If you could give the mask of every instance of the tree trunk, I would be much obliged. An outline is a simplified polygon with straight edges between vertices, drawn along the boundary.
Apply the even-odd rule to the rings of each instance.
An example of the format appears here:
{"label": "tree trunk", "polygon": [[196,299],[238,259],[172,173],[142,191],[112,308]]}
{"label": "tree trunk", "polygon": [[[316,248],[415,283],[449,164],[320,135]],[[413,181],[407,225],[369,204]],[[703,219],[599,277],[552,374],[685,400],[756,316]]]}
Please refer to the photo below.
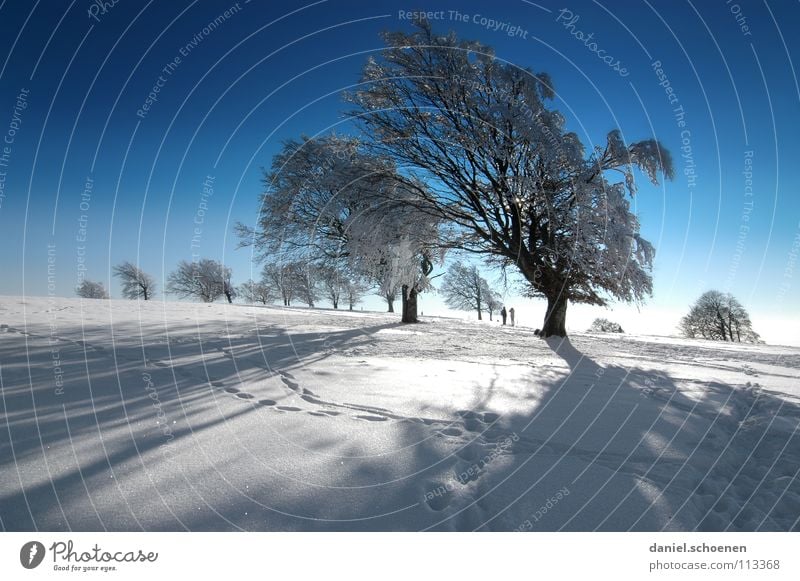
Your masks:
{"label": "tree trunk", "polygon": [[491,321],[493,320],[492,315],[493,317],[493,313],[492,310],[489,310],[489,314],[490,320]]}
{"label": "tree trunk", "polygon": [[540,336],[544,338],[555,336],[566,337],[567,335],[565,328],[565,324],[568,301],[566,294],[562,292],[553,297],[548,297],[548,304],[543,326]]}
{"label": "tree trunk", "polygon": [[146,302],[148,299],[148,292],[147,288],[143,288],[143,297]]}
{"label": "tree trunk", "polygon": [[385,295],[388,305],[388,312],[393,313],[394,313],[394,300],[395,300],[394,296],[386,295]]}
{"label": "tree trunk", "polygon": [[418,291],[413,287],[410,288],[406,285],[402,285],[402,315],[401,322],[406,323],[418,323],[417,312],[417,297]]}
{"label": "tree trunk", "polygon": [[479,307],[477,311],[478,313],[478,319],[479,321],[482,320],[482,313],[480,308]]}

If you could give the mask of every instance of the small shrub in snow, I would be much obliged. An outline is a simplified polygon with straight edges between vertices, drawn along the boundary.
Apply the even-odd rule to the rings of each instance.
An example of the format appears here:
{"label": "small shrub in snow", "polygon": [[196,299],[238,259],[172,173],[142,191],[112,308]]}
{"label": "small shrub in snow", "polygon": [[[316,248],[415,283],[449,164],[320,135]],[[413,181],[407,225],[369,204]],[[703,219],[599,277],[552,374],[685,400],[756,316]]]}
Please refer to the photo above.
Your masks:
{"label": "small shrub in snow", "polygon": [[76,289],[77,296],[89,299],[108,299],[109,297],[102,283],[84,279]]}
{"label": "small shrub in snow", "polygon": [[604,318],[596,318],[591,325],[587,332],[595,332],[618,333],[624,333],[624,331],[619,324]]}

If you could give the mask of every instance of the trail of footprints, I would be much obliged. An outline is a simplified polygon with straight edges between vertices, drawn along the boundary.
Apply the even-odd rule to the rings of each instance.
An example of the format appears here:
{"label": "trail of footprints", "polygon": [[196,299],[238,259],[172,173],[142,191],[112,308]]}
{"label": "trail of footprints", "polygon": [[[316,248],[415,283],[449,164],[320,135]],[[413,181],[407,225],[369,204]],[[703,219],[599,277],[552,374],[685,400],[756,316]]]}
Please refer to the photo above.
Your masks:
{"label": "trail of footprints", "polygon": [[[434,427],[436,436],[459,439],[459,447],[453,455],[458,459],[452,467],[456,476],[472,466],[485,449],[508,435],[495,428],[500,414],[489,412],[480,413],[468,410],[457,411],[461,419],[455,422],[438,419],[400,415],[383,408],[346,402],[337,402],[324,400],[311,390],[301,386],[291,373],[264,368],[267,373],[276,373],[289,393],[316,407],[315,409],[305,409],[291,405],[284,405],[273,399],[257,397],[236,387],[228,386],[217,378],[208,378],[197,375],[184,366],[175,366],[169,362],[158,359],[147,359],[147,364],[162,369],[172,369],[175,374],[185,379],[207,382],[214,388],[255,406],[280,412],[302,412],[317,417],[335,417],[347,412],[353,420],[372,422],[403,421]],[[451,504],[453,488],[434,482],[425,487],[430,490],[444,490],[444,494],[426,495],[427,506],[434,511],[442,511]],[[109,350],[102,346],[79,340],[55,337],[61,341],[109,355]],[[541,448],[540,443],[527,442],[523,439],[517,442],[521,450],[531,452]],[[14,332],[35,337],[45,337],[3,325],[0,332]],[[140,358],[127,356],[119,352],[114,352],[116,359],[133,362],[141,362]],[[460,484],[467,487],[482,476],[483,472],[479,472]],[[218,346],[217,350],[230,359],[235,359],[229,348]],[[509,450],[508,453],[517,453],[519,450]]]}

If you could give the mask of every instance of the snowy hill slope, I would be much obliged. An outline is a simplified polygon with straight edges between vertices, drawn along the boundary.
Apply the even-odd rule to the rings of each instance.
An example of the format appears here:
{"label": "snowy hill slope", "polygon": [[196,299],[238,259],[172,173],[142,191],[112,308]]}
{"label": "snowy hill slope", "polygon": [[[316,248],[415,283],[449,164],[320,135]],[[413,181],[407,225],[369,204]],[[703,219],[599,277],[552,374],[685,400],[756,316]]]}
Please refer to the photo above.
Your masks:
{"label": "snowy hill slope", "polygon": [[0,525],[6,530],[793,530],[800,528],[800,349],[759,345],[726,345],[678,339],[577,334],[567,342],[539,340],[529,330],[439,319],[412,326],[400,325],[394,315],[205,304],[0,297],[0,381],[2,386],[0,440]]}

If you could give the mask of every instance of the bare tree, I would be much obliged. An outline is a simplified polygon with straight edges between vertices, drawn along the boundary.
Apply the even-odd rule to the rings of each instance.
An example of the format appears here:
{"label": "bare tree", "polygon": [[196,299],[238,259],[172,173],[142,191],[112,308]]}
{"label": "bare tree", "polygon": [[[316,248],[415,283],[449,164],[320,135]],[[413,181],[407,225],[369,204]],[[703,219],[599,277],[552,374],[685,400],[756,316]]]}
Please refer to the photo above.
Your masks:
{"label": "bare tree", "polygon": [[356,305],[360,302],[363,297],[369,290],[369,285],[355,277],[347,281],[344,290],[344,297],[347,302],[349,310],[352,311]]}
{"label": "bare tree", "polygon": [[119,277],[122,285],[122,293],[125,298],[132,299],[142,299],[146,301],[150,299],[155,291],[156,287],[154,278],[129,261],[125,261],[114,267],[113,271],[115,276]]}
{"label": "bare tree", "polygon": [[180,261],[176,269],[170,273],[167,279],[167,291],[182,298],[198,298],[204,302],[213,302],[224,295],[230,303],[235,293],[230,281],[231,277],[231,270],[219,262],[211,259],[202,259],[190,262],[185,260]]}
{"label": "bare tree", "polygon": [[465,265],[460,262],[454,262],[449,266],[440,291],[445,298],[445,302],[449,307],[460,310],[475,310],[478,315],[478,320],[482,320],[482,311],[487,308],[488,293],[490,294],[488,283],[481,275],[476,265]]}
{"label": "bare tree", "polygon": [[275,297],[271,288],[264,281],[256,282],[251,279],[241,284],[238,288],[238,296],[242,297],[249,304],[258,303],[265,305],[272,303]]}
{"label": "bare tree", "polygon": [[394,314],[394,305],[400,292],[401,285],[395,276],[395,273],[387,260],[379,264],[372,270],[371,277],[376,286],[376,293],[387,302],[387,311]]}
{"label": "bare tree", "polygon": [[320,267],[317,272],[319,279],[320,285],[325,296],[331,303],[334,309],[338,309],[340,300],[346,292],[349,281],[348,275],[343,268],[331,265]]}
{"label": "bare tree", "polygon": [[496,292],[491,289],[487,283],[486,287],[483,292],[484,300],[487,312],[489,313],[490,321],[493,321],[493,313],[499,311],[503,305],[502,299]]}
{"label": "bare tree", "polygon": [[297,263],[290,264],[291,275],[295,278],[295,285],[297,297],[304,302],[311,308],[315,308],[315,303],[318,298],[319,293],[318,284],[318,276],[317,269],[311,265],[304,265]]}
{"label": "bare tree", "polygon": [[684,336],[691,338],[701,338],[720,341],[743,342],[760,342],[760,337],[752,328],[752,324],[748,313],[738,300],[730,294],[714,290],[710,290],[701,295],[691,308],[689,313],[680,320],[679,327]]}
{"label": "bare tree", "polygon": [[284,306],[291,306],[291,302],[295,297],[297,290],[297,279],[293,272],[293,268],[289,265],[273,263],[269,263],[264,266],[263,273],[264,280],[273,288],[277,290],[281,297]]}
{"label": "bare tree", "polygon": [[109,296],[102,282],[97,282],[86,279],[83,279],[76,289],[77,296],[89,299],[108,299]]}
{"label": "bare tree", "polygon": [[236,287],[232,282],[232,271],[231,269],[220,264],[220,268],[215,272],[218,276],[217,283],[220,285],[222,292],[229,304],[232,304],[237,295]]}
{"label": "bare tree", "polygon": [[[545,104],[556,95],[549,77],[496,59],[492,49],[477,42],[461,41],[455,35],[437,36],[423,19],[414,33],[386,33],[383,58],[370,58],[364,68],[358,91],[345,96],[356,108],[351,114],[378,155],[389,156],[404,172],[413,205],[441,221],[447,229],[443,245],[483,255],[518,270],[526,280],[531,295],[545,297],[548,303],[542,336],[566,336],[565,320],[568,301],[604,305],[609,295],[623,301],[639,301],[652,292],[651,266],[655,249],[639,235],[639,224],[627,198],[635,192],[635,166],[656,183],[659,173],[671,179],[673,172],[670,154],[655,140],[626,144],[617,130],[608,134],[605,145],[587,153],[577,134],[567,131],[565,117]],[[609,183],[611,169],[623,174],[622,183]]]}

